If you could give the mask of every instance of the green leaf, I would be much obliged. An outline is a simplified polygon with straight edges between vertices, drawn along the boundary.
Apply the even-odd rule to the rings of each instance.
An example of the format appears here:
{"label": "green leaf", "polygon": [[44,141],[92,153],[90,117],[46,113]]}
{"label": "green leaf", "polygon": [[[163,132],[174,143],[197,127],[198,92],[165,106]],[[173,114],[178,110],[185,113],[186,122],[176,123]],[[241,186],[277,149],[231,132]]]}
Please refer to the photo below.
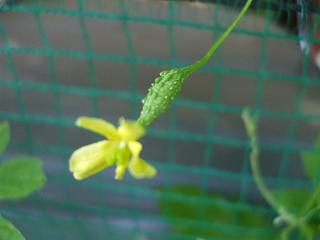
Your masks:
{"label": "green leaf", "polygon": [[39,159],[23,156],[17,158],[6,161],[0,165],[0,199],[16,199],[23,198],[27,196],[33,192],[43,187],[46,181],[46,177],[43,171],[42,167],[42,163]]}
{"label": "green leaf", "polygon": [[8,122],[4,122],[0,123],[0,154],[2,154],[6,149],[10,139],[10,127]]}
{"label": "green leaf", "polygon": [[[275,233],[271,227],[271,219],[266,218],[263,214],[247,209],[243,209],[231,208],[235,202],[222,198],[219,194],[213,193],[204,194],[197,186],[180,185],[182,186],[174,186],[169,189],[161,190],[163,193],[160,198],[160,212],[168,221],[175,231],[185,235],[196,236],[200,238],[212,238],[217,239],[224,238],[240,240],[255,239],[268,240],[274,239]],[[230,231],[230,228],[236,230]]]}
{"label": "green leaf", "polygon": [[4,218],[0,215],[0,239],[3,240],[25,240],[25,239],[21,232],[9,221]]}
{"label": "green leaf", "polygon": [[282,205],[289,210],[289,211],[297,216],[297,215],[301,214],[302,209],[310,198],[312,194],[311,192],[305,189],[301,189],[300,188],[296,189],[284,189],[274,190],[273,193],[275,197],[279,202]]}
{"label": "green leaf", "polygon": [[301,153],[301,157],[305,173],[315,184],[318,184],[320,180],[320,137],[319,135],[315,143],[315,147],[313,151],[305,151]]}
{"label": "green leaf", "polygon": [[143,100],[143,107],[139,117],[138,121],[142,126],[146,127],[159,117],[160,114],[168,109],[173,101],[179,93],[184,82],[191,74],[194,70],[193,66],[187,66],[189,67],[177,68],[161,72],[159,77],[156,78],[149,89],[147,94]]}
{"label": "green leaf", "polygon": [[[319,239],[314,237],[320,237],[319,227],[320,223],[320,218],[319,213],[315,213],[307,222],[303,227],[304,228],[302,232],[303,232],[304,235],[312,235],[315,236],[311,239]],[[304,238],[307,239],[309,238]]]}

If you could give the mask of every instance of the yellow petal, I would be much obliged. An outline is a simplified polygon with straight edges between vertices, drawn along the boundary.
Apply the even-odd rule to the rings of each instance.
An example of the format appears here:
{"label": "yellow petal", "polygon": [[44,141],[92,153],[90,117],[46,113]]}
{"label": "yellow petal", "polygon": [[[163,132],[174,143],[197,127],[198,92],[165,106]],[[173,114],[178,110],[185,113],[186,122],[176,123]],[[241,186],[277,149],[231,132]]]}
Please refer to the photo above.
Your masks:
{"label": "yellow petal", "polygon": [[134,158],[138,158],[139,155],[142,150],[142,144],[136,141],[130,141],[128,144],[128,146],[133,157]]}
{"label": "yellow petal", "polygon": [[112,155],[112,150],[114,145],[112,142],[104,140],[99,142],[84,146],[75,151],[70,158],[69,163],[69,168],[71,172],[73,172],[75,178],[79,180],[86,178],[100,171],[114,163],[115,159]]}
{"label": "yellow petal", "polygon": [[151,178],[155,176],[157,171],[156,170],[154,167],[142,159],[138,158],[136,158],[132,160],[129,165],[129,170],[132,176],[138,179],[145,178]]}
{"label": "yellow petal", "polygon": [[102,119],[97,118],[85,117],[79,117],[76,122],[76,125],[92,131],[104,136],[109,139],[113,140],[117,140],[121,138],[120,137],[115,126],[113,124]]}
{"label": "yellow petal", "polygon": [[121,165],[117,165],[115,172],[115,178],[116,180],[120,180],[124,178],[123,177],[127,168],[128,164],[119,164]]}
{"label": "yellow petal", "polygon": [[123,140],[128,141],[134,141],[138,139],[144,135],[145,131],[145,129],[138,123],[134,121],[128,121],[122,118],[121,118],[119,122],[120,122],[118,130],[118,132]]}

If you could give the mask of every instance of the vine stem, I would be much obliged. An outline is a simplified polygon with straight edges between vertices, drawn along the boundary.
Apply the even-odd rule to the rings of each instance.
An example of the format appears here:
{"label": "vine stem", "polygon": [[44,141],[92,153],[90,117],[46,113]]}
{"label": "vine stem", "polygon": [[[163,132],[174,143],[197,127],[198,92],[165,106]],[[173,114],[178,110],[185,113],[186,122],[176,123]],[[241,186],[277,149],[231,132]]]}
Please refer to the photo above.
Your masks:
{"label": "vine stem", "polygon": [[256,183],[258,188],[262,195],[271,207],[272,207],[277,211],[279,215],[291,225],[297,225],[299,221],[296,217],[292,214],[280,203],[276,199],[272,193],[267,187],[262,177],[259,164],[259,152],[260,152],[257,134],[257,119],[252,116],[249,109],[245,109],[242,114],[242,118],[244,122],[247,134],[250,140],[251,152],[250,157],[250,161],[254,179]]}
{"label": "vine stem", "polygon": [[310,208],[311,210],[313,206],[317,200],[318,198],[319,200],[320,192],[320,186],[316,188],[316,190],[307,202],[304,207],[302,213],[302,215],[309,215],[308,212],[309,211],[310,213]]}
{"label": "vine stem", "polygon": [[293,227],[291,226],[286,226],[288,227],[284,228],[281,234],[281,240],[285,240],[289,239],[291,233],[293,229]]}
{"label": "vine stem", "polygon": [[220,45],[221,45],[232,31],[247,11],[253,1],[254,0],[247,0],[246,4],[244,6],[241,11],[224,33],[220,36],[218,40],[212,45],[208,51],[202,58],[192,65],[194,70],[194,71],[201,67],[206,63],[207,63],[212,56]]}

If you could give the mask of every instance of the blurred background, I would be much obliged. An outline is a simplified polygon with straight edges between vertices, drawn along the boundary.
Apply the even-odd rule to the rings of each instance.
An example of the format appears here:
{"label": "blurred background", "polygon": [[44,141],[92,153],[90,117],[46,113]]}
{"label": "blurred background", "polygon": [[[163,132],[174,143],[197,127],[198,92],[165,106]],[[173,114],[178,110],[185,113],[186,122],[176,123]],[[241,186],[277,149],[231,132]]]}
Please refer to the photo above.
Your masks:
{"label": "blurred background", "polygon": [[[289,1],[257,0],[233,32],[218,50],[210,62],[186,81],[180,96],[169,111],[161,116],[148,130],[142,141],[144,145],[142,156],[157,167],[158,175],[155,179],[139,181],[127,175],[123,181],[114,181],[114,169],[108,169],[90,179],[77,182],[68,170],[68,158],[75,149],[97,140],[97,135],[75,127],[74,122],[78,116],[98,116],[116,124],[120,117],[136,119],[141,108],[141,100],[151,83],[162,70],[189,64],[201,57],[238,14],[244,2],[239,0],[214,1],[110,0],[36,0],[2,1],[0,11],[0,119],[10,121],[13,139],[6,155],[31,154],[42,158],[49,180],[43,190],[22,201],[0,203],[1,213],[15,223],[28,239],[104,240],[129,239],[145,240],[166,239],[194,239],[199,236],[208,239],[276,239],[276,233],[271,223],[275,214],[262,199],[251,176],[248,143],[240,116],[243,107],[250,106],[260,115],[259,130],[262,151],[261,158],[262,170],[269,187],[309,187],[300,162],[300,152],[311,147],[319,131],[320,109],[319,47],[319,9],[316,2]],[[250,217],[247,212],[256,214]]]}

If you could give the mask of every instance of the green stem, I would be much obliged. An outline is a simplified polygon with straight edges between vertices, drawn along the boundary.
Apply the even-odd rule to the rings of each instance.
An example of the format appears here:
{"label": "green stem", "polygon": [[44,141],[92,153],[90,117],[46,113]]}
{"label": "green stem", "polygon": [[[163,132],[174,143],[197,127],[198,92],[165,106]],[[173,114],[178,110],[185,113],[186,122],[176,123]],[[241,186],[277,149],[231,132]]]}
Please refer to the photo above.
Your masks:
{"label": "green stem", "polygon": [[194,70],[196,70],[202,66],[207,62],[209,61],[209,60],[217,49],[225,40],[235,27],[246,12],[249,8],[253,0],[247,0],[246,4],[244,6],[239,14],[234,20],[228,28],[219,38],[211,47],[208,51],[205,56],[204,56],[198,61],[192,65],[194,68]]}
{"label": "green stem", "polygon": [[299,230],[300,230],[303,235],[304,235],[306,240],[312,240],[314,239],[314,235],[312,229],[306,225],[301,225]]}
{"label": "green stem", "polygon": [[281,234],[281,240],[288,240],[293,229],[293,227],[291,226],[287,226],[289,227],[284,228]]}
{"label": "green stem", "polygon": [[303,214],[301,214],[301,223],[307,222],[313,215],[320,211],[320,207],[316,207],[314,208],[313,208],[308,211],[307,211]]}
{"label": "green stem", "polygon": [[252,170],[254,178],[258,188],[262,195],[265,199],[279,214],[281,216],[289,223],[295,225],[298,223],[296,217],[289,212],[287,210],[282,204],[278,202],[272,193],[267,187],[262,177],[259,164],[259,146],[257,134],[257,120],[251,116],[250,111],[246,108],[243,112],[242,116],[250,142],[251,149],[250,160]]}
{"label": "green stem", "polygon": [[320,194],[320,185],[313,193],[312,195],[305,205],[302,211],[302,216],[310,215],[307,213],[310,212],[310,208],[312,211],[312,208],[315,203],[319,198]]}

